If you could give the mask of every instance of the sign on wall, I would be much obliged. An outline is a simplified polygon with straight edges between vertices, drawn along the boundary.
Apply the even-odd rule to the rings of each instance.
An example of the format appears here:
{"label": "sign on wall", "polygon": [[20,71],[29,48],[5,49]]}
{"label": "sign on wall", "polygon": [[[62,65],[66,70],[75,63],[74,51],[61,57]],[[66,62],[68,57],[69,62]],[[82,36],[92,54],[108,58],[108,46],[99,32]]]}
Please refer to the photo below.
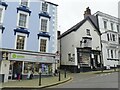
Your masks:
{"label": "sign on wall", "polygon": [[34,55],[29,55],[23,54],[11,53],[9,57],[9,60],[21,61],[25,61],[36,62],[41,62],[54,63],[54,58],[50,56],[42,56],[38,55],[40,56]]}

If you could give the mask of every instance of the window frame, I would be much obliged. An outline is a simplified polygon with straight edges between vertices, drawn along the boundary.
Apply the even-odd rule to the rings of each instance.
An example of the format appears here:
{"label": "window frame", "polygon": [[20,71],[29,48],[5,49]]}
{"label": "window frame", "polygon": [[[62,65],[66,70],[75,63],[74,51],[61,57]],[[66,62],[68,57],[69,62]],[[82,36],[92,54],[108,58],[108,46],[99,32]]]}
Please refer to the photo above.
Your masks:
{"label": "window frame", "polygon": [[47,28],[46,32],[50,32],[49,31],[49,18],[41,17],[40,18],[40,23],[39,26],[40,24],[39,29],[40,32],[44,32],[46,31],[41,30],[41,20],[43,19],[47,20]]}
{"label": "window frame", "polygon": [[21,4],[22,2],[22,0],[20,0],[19,5],[22,6],[29,7],[30,5],[29,1],[30,2],[29,0],[27,0],[27,3],[28,1],[27,6]]}
{"label": "window frame", "polygon": [[87,36],[91,36],[90,29],[86,29],[86,32]]}
{"label": "window frame", "polygon": [[1,5],[0,4],[0,9],[2,9],[1,20],[0,19],[0,24],[3,24],[4,17],[5,11],[5,7]]}
{"label": "window frame", "polygon": [[42,1],[40,5],[40,11],[43,12],[42,9],[42,3],[46,3],[48,5],[47,8],[47,13],[49,13],[49,4],[47,2],[43,1]]}
{"label": "window frame", "polygon": [[[18,11],[17,22],[17,27],[28,28],[28,23],[29,25],[28,21],[29,23],[29,13],[21,11]],[[25,27],[23,26],[19,26],[19,24],[20,14],[24,14],[27,15],[26,22],[26,26]]]}
{"label": "window frame", "polygon": [[111,50],[111,58],[114,58],[113,54],[113,50]]}
{"label": "window frame", "polygon": [[103,22],[104,28],[105,29],[107,29],[107,21],[104,20]]}
{"label": "window frame", "polygon": [[117,32],[120,32],[120,25],[116,25],[117,29]]}
{"label": "window frame", "polygon": [[[18,33],[17,31],[15,39],[15,47],[13,48],[17,49],[16,46],[17,48],[17,38],[18,34],[20,36],[25,36],[24,45],[24,49],[20,49],[21,50],[26,50],[27,40],[27,35],[22,33]],[[19,50],[19,49],[18,49],[18,50]]]}
{"label": "window frame", "polygon": [[41,39],[45,39],[46,41],[46,54],[48,51],[49,42],[48,38],[42,37],[40,37],[39,40],[39,46],[38,44],[39,48],[38,46],[38,52],[43,52],[41,51],[40,51],[40,47]]}
{"label": "window frame", "polygon": [[109,51],[111,50],[107,49],[107,54],[109,59],[110,55],[110,52]]}
{"label": "window frame", "polygon": [[110,24],[112,32],[114,29],[114,23],[112,22]]}

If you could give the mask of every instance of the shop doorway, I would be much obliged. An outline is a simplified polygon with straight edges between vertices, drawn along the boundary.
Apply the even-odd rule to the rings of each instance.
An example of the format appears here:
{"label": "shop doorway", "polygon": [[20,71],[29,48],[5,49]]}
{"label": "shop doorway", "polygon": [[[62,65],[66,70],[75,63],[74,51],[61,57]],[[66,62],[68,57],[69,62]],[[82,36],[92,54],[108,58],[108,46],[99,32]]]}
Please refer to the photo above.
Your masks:
{"label": "shop doorway", "polygon": [[13,66],[12,79],[18,79],[18,78],[20,74],[20,78],[22,78],[21,74],[22,76],[22,62],[20,61],[16,61],[18,62],[14,62],[13,65]]}

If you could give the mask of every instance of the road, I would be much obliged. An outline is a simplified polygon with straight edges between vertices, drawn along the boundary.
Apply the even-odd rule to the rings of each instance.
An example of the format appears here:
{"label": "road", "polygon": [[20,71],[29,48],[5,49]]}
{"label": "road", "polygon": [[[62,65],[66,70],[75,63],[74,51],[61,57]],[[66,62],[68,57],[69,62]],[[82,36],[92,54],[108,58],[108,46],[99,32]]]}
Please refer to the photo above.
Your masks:
{"label": "road", "polygon": [[118,72],[114,72],[116,73],[106,73],[102,74],[90,75],[86,75],[74,74],[73,76],[73,80],[68,82],[64,84],[59,85],[51,87],[49,88],[118,88]]}

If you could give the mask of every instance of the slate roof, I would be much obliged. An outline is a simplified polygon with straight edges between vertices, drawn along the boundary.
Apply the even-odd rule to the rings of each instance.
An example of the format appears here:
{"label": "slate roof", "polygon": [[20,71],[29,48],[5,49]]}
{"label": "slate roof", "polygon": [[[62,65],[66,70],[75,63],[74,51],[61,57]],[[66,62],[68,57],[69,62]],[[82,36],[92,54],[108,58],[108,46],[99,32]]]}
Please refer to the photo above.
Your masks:
{"label": "slate roof", "polygon": [[85,19],[84,19],[72,27],[66,31],[61,35],[57,38],[59,39],[67,35],[72,32],[77,30],[77,29],[83,25],[83,23],[84,23],[88,20],[91,22],[98,32],[100,34],[99,28],[97,20],[97,17],[92,15],[87,16]]}

